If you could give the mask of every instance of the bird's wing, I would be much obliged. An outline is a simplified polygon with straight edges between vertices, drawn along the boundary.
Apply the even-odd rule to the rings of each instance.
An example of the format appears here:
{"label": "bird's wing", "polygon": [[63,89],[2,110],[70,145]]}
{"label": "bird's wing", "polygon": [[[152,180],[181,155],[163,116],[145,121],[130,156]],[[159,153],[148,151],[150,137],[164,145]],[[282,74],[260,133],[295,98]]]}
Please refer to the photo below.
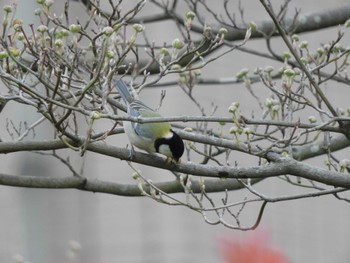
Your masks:
{"label": "bird's wing", "polygon": [[[164,123],[134,123],[132,124],[136,133],[141,137],[148,139],[156,139],[157,137],[161,137],[167,135],[171,128],[170,124],[168,123],[162,122]],[[162,117],[160,114],[152,110],[146,110],[144,107],[141,113],[139,110],[139,116],[147,118],[148,117]]]}

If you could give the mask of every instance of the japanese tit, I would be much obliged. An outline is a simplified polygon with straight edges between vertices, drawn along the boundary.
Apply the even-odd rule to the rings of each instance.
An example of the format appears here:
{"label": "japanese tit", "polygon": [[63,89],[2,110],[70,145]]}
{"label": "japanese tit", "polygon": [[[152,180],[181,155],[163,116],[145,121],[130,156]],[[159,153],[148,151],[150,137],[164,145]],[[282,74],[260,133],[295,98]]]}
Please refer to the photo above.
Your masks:
{"label": "japanese tit", "polygon": [[[171,125],[167,122],[151,123],[137,123],[128,121],[124,121],[123,124],[125,132],[127,135],[131,144],[131,157],[133,156],[134,152],[133,146],[151,153],[159,153],[164,155],[171,159],[175,160],[177,164],[184,152],[184,144],[180,136],[171,129]],[[121,97],[127,106],[127,114],[134,117],[161,117],[161,115],[153,110],[137,99],[129,92],[128,88],[123,80],[118,80],[116,85]]]}

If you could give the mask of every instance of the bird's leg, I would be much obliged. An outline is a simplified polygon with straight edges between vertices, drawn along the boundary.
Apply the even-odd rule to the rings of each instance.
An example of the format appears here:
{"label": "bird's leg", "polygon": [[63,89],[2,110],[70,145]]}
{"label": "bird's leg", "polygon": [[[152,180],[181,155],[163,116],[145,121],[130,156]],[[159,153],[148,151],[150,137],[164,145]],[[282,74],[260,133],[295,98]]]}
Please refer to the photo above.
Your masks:
{"label": "bird's leg", "polygon": [[167,156],[165,162],[165,163],[169,165],[174,165],[172,164],[176,165],[180,165],[181,163],[181,159],[180,159],[176,161],[176,160],[172,158]]}
{"label": "bird's leg", "polygon": [[133,160],[135,156],[135,150],[133,145],[131,143],[130,147],[130,151],[129,156],[128,155],[129,160]]}

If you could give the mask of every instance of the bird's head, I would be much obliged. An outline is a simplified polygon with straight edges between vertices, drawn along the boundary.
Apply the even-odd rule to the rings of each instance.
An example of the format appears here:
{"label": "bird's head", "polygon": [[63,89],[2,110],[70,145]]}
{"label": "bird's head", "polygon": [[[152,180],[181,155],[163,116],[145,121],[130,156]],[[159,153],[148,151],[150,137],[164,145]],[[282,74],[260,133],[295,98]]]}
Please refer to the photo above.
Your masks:
{"label": "bird's head", "polygon": [[165,137],[159,138],[155,140],[154,145],[156,152],[157,152],[173,159],[177,162],[178,162],[184,152],[184,145],[183,141],[179,135],[172,130],[170,130],[169,134]]}

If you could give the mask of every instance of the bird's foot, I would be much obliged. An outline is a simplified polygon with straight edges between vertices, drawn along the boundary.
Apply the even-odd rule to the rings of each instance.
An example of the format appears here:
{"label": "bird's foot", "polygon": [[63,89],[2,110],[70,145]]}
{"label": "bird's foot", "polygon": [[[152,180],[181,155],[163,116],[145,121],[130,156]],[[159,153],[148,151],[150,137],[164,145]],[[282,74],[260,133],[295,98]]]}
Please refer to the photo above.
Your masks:
{"label": "bird's foot", "polygon": [[128,157],[128,158],[130,161],[134,159],[136,155],[134,147],[131,145],[130,151]]}
{"label": "bird's foot", "polygon": [[165,162],[166,164],[171,165],[179,165],[181,163],[181,159],[177,160],[176,160],[172,158],[167,156]]}

